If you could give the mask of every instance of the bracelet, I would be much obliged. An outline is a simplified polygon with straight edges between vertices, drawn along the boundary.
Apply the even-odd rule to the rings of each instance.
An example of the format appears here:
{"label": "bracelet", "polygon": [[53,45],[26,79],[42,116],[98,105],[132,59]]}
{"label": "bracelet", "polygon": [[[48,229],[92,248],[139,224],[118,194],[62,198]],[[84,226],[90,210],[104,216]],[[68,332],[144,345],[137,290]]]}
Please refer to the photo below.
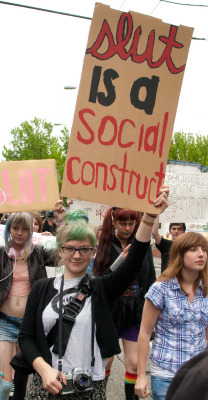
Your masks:
{"label": "bracelet", "polygon": [[142,218],[142,222],[149,226],[153,226],[154,225],[154,221],[153,223],[146,220]]}
{"label": "bracelet", "polygon": [[146,213],[147,215],[153,218],[156,218],[158,216],[153,214],[147,213]]}

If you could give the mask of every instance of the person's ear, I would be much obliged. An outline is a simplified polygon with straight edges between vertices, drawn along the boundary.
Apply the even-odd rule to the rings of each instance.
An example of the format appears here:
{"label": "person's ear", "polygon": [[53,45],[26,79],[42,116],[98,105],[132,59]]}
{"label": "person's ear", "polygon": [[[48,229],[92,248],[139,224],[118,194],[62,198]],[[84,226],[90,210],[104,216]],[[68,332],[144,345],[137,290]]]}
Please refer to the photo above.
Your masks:
{"label": "person's ear", "polygon": [[62,257],[63,252],[61,248],[58,248],[58,253],[59,257],[63,258]]}

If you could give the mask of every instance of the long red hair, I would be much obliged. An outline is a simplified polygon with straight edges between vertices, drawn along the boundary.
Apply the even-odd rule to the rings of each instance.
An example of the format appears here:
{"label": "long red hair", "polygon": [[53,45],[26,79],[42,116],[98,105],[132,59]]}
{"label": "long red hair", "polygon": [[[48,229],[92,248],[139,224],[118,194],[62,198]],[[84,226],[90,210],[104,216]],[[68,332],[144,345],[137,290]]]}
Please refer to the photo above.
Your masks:
{"label": "long red hair", "polygon": [[102,230],[94,261],[92,271],[95,276],[99,276],[110,266],[111,262],[111,257],[112,241],[113,233],[115,229],[112,221],[128,221],[126,220],[136,221],[135,228],[133,234],[129,240],[127,244],[131,243],[133,237],[139,226],[141,219],[140,213],[137,211],[122,208],[112,207],[106,213],[103,221]]}

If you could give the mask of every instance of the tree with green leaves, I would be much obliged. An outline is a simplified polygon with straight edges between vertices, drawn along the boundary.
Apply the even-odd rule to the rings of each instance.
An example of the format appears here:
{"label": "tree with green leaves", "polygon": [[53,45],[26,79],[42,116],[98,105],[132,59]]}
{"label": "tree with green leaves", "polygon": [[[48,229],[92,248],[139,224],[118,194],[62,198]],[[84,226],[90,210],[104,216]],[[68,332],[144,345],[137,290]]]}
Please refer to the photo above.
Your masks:
{"label": "tree with green leaves", "polygon": [[182,132],[175,132],[172,138],[170,147],[169,156],[169,160],[176,160],[192,162],[197,162],[204,166],[208,165],[208,136],[201,136],[200,134],[194,135],[191,133],[186,133]]}
{"label": "tree with green leaves", "polygon": [[25,121],[20,124],[20,127],[15,128],[10,132],[13,138],[10,144],[11,148],[3,147],[2,156],[4,157],[4,161],[36,160],[47,159],[55,159],[56,161],[59,185],[61,187],[66,156],[69,138],[69,132],[66,127],[61,131],[62,135],[60,139],[63,145],[63,147],[59,142],[58,138],[52,135],[53,128],[52,124],[35,117],[31,122]]}

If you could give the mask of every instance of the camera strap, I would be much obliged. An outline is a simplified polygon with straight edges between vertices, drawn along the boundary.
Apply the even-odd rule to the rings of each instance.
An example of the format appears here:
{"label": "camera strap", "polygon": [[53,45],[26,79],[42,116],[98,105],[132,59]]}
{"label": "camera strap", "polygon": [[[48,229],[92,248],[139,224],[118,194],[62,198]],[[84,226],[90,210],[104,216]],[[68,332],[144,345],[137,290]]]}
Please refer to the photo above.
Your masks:
{"label": "camera strap", "polygon": [[[62,371],[62,358],[65,353],[69,338],[76,318],[84,306],[86,299],[90,295],[91,291],[91,287],[90,280],[87,273],[81,281],[78,287],[78,291],[73,299],[64,307],[64,312],[62,316],[63,291],[64,283],[64,275],[62,276],[60,290],[59,316],[59,318],[55,325],[49,333],[47,339],[50,348],[53,343],[54,343],[53,352],[58,353],[59,359],[58,365],[59,371]],[[95,329],[94,312],[93,303],[91,300],[92,308],[92,329],[91,342],[92,352],[91,367],[93,370],[95,360],[94,355],[94,333]],[[55,336],[55,343],[53,340]]]}
{"label": "camera strap", "polygon": [[63,365],[62,356],[62,340],[61,340],[63,336],[62,325],[62,311],[63,295],[64,279],[64,275],[62,275],[61,283],[60,288],[60,294],[59,311],[58,330],[58,340],[59,338],[58,345],[58,354],[59,360],[58,358],[58,363],[59,379],[61,383],[62,381],[62,363]]}
{"label": "camera strap", "polygon": [[[87,273],[80,282],[78,286],[77,292],[74,298],[70,300],[68,304],[65,305],[63,315],[61,316],[63,320],[63,335],[62,333],[63,341],[63,351],[62,356],[65,352],[66,348],[71,331],[74,323],[77,316],[84,306],[86,299],[89,295],[91,290],[91,286],[90,281],[88,274]],[[54,344],[52,352],[58,353],[58,329],[60,318],[60,314],[58,319],[57,319],[56,323],[47,336],[47,341],[50,349]],[[60,304],[63,304],[63,290],[60,286]],[[61,311],[62,313],[62,306]],[[59,310],[60,312],[60,307]]]}

